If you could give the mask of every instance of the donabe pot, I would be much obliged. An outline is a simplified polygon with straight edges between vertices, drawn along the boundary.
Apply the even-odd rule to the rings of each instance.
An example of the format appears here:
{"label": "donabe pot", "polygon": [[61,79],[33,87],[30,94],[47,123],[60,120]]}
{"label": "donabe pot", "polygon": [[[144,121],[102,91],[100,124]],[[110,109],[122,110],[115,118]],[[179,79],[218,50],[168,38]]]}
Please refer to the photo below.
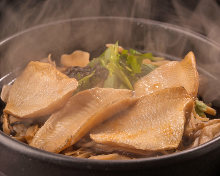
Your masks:
{"label": "donabe pot", "polygon": [[[197,59],[198,68],[201,76],[205,78],[200,93],[206,101],[212,101],[214,105],[219,106],[218,88],[219,86],[219,70],[212,71],[220,55],[220,49],[218,45],[199,35],[172,25],[143,19],[135,19],[120,17],[92,17],[88,18],[71,19],[38,26],[27,30],[10,37],[0,43],[0,78],[0,86],[11,83],[29,61],[41,59],[51,53],[59,61],[60,54],[67,53],[71,53],[75,48],[91,52],[93,57],[98,56],[103,49],[106,43],[114,43],[118,40],[120,45],[126,48],[132,48],[140,50],[147,51],[172,59],[180,59],[190,50],[194,51]],[[69,175],[84,176],[95,175],[99,176],[108,175],[150,175],[194,175],[216,175],[220,174],[220,136],[207,143],[195,148],[163,156],[131,160],[115,161],[104,161],[75,158],[47,152],[33,148],[20,142],[14,140],[0,131],[0,176],[5,175],[9,176],[38,175],[44,176],[48,175],[59,176]],[[210,89],[213,91],[205,91]],[[3,103],[0,108],[3,108]]]}

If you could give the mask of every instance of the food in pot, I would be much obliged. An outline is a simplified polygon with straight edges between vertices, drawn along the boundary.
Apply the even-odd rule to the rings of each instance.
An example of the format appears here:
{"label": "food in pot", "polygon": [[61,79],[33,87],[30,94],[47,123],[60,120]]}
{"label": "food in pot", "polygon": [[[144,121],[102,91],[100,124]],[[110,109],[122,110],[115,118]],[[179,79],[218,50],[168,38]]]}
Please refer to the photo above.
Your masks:
{"label": "food in pot", "polygon": [[51,60],[51,55],[48,56],[48,61],[31,61],[12,85],[4,85],[1,94],[1,98],[6,104],[1,119],[3,131],[8,135],[29,145],[40,149],[73,157],[106,160],[112,160],[131,159],[162,155],[176,152],[200,145],[212,139],[220,134],[220,119],[215,119],[216,111],[212,108],[197,98],[199,83],[199,77],[196,67],[196,60],[193,52],[189,52],[182,61],[170,61],[160,57],[156,57],[149,53],[142,53],[133,49],[127,50],[117,44],[106,44],[107,48],[100,56],[89,61],[90,53],[78,50],[69,55],[61,55],[61,66]]}
{"label": "food in pot", "polygon": [[23,72],[17,79],[11,88],[8,97],[7,104],[4,110],[5,114],[10,114],[16,117],[21,118],[31,118],[50,114],[64,105],[71,96],[74,91],[77,87],[78,83],[74,78],[70,78],[64,74],[58,71],[55,67],[48,63],[44,63],[36,61],[37,62],[31,61],[27,66]]}
{"label": "food in pot", "polygon": [[97,127],[90,135],[91,139],[98,143],[109,144],[114,146],[118,146],[126,148],[133,148],[146,151],[155,151],[175,149],[178,147],[183,136],[185,120],[189,117],[193,107],[193,100],[183,87],[173,87],[164,89],[139,98],[136,104],[127,111],[124,112],[117,115],[105,123]]}
{"label": "food in pot", "polygon": [[189,52],[182,61],[178,62],[179,61],[173,61],[163,65],[158,68],[152,72],[138,80],[135,84],[134,86],[135,92],[137,96],[141,96],[149,94],[159,90],[171,87],[176,87],[183,86],[192,97],[196,97],[198,92],[199,81],[198,77],[198,73],[196,69],[196,66],[194,54],[191,52]]}
{"label": "food in pot", "polygon": [[122,111],[127,108],[131,105],[134,104],[136,99],[132,97],[132,91],[124,89],[102,88],[93,88],[86,90],[82,91],[71,97],[64,107],[57,112],[52,114],[46,122],[40,129],[34,137],[30,145],[47,151],[58,153],[69,146],[75,144],[79,140],[93,128],[98,124],[111,117],[115,114]]}

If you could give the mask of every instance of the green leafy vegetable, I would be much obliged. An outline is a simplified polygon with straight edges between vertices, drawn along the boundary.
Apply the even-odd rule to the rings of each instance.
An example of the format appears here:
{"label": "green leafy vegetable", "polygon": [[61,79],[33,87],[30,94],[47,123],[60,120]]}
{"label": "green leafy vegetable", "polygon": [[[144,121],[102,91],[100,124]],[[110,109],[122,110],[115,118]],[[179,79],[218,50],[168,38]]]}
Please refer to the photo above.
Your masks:
{"label": "green leafy vegetable", "polygon": [[101,87],[118,88],[133,89],[133,85],[139,78],[148,74],[157,67],[151,64],[143,64],[143,59],[149,59],[152,61],[157,61],[162,59],[155,57],[150,53],[145,53],[143,54],[133,49],[123,50],[119,53],[119,49],[118,42],[115,44],[110,46],[98,57],[94,59],[89,63],[87,67],[83,68],[74,68],[70,74],[78,80],[79,80],[79,84],[78,91],[91,88],[97,86]]}
{"label": "green leafy vegetable", "polygon": [[204,103],[202,101],[196,100],[195,103],[195,109],[196,113],[200,116],[205,116],[205,112],[207,111],[208,106]]}
{"label": "green leafy vegetable", "polygon": [[84,77],[78,81],[78,85],[79,84],[77,89],[81,91],[87,89],[91,87],[90,84],[91,84],[90,79],[94,74],[95,72],[94,70],[92,73]]}
{"label": "green leafy vegetable", "polygon": [[129,89],[133,89],[133,87],[131,83],[126,75],[123,70],[122,65],[121,67],[119,62],[120,58],[120,55],[118,51],[118,43],[115,43],[117,44],[111,46],[105,51],[104,56],[100,57],[102,65],[109,70],[109,75],[104,83],[104,87],[108,87],[117,88],[122,85],[118,84],[118,81],[120,81]]}
{"label": "green leafy vegetable", "polygon": [[143,59],[139,57],[135,57],[134,55],[128,55],[127,59],[127,63],[130,67],[133,72],[133,74],[140,73],[141,71],[141,67]]}
{"label": "green leafy vegetable", "polygon": [[148,74],[156,68],[158,67],[158,66],[150,64],[142,64],[141,69],[141,73],[139,74],[137,74],[138,79],[139,78],[144,76]]}

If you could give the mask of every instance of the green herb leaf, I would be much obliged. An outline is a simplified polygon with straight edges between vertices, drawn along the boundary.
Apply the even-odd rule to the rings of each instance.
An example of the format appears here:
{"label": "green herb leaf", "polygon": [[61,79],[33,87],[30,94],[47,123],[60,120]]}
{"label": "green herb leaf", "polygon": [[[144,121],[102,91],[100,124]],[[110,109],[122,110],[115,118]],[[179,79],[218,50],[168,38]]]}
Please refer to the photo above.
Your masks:
{"label": "green herb leaf", "polygon": [[196,113],[200,116],[204,116],[206,114],[203,112],[206,112],[208,106],[204,103],[202,101],[196,100],[195,103],[195,109]]}
{"label": "green herb leaf", "polygon": [[117,79],[117,76],[114,74],[109,74],[107,78],[104,82],[104,83],[103,87],[106,88],[115,88],[118,86],[116,85],[118,81]]}
{"label": "green herb leaf", "polygon": [[139,57],[135,57],[134,55],[128,55],[127,60],[127,64],[129,65],[133,72],[133,74],[140,73],[141,71],[141,67],[143,59]]}
{"label": "green herb leaf", "polygon": [[152,53],[144,53],[146,54],[142,54],[140,55],[146,59],[148,59],[154,62],[159,61],[161,61],[165,59],[162,57],[154,57]]}
{"label": "green herb leaf", "polygon": [[[107,69],[108,69],[109,73],[108,77],[104,83],[105,88],[106,87],[109,87],[118,88],[119,85],[121,85],[121,83],[119,83],[119,81],[123,83],[128,89],[133,89],[133,87],[131,83],[126,74],[125,74],[122,66],[120,66],[120,55],[118,51],[118,43],[115,43],[117,44],[111,46],[107,49],[106,50],[104,54],[104,57],[101,58],[101,62],[103,66]],[[115,81],[114,83],[112,82]]]}
{"label": "green herb leaf", "polygon": [[77,87],[78,91],[80,91],[90,88],[91,86],[90,78],[94,75],[95,71],[92,72],[92,73],[87,76],[84,77],[78,81],[78,89]]}
{"label": "green herb leaf", "polygon": [[136,50],[132,49],[129,49],[129,53],[132,55],[140,55],[141,53]]}
{"label": "green herb leaf", "polygon": [[142,72],[138,75],[140,76],[144,76],[148,74],[152,71],[158,67],[158,66],[150,64],[142,64],[142,69],[141,67]]}
{"label": "green herb leaf", "polygon": [[79,86],[78,90],[82,90],[94,87],[95,86],[107,87],[118,88],[125,88],[133,90],[133,85],[140,77],[144,76],[149,73],[157,67],[150,64],[143,64],[143,59],[147,58],[153,60],[155,57],[150,53],[145,53],[143,54],[133,49],[125,50],[125,49],[119,53],[119,47],[117,41],[116,44],[112,45],[105,50],[100,56],[92,60],[88,65],[90,74],[84,77],[81,77],[85,74],[80,75],[76,75],[79,81]]}
{"label": "green herb leaf", "polygon": [[198,100],[196,100],[195,103],[197,108],[202,111],[205,112],[206,111],[208,106],[203,102]]}

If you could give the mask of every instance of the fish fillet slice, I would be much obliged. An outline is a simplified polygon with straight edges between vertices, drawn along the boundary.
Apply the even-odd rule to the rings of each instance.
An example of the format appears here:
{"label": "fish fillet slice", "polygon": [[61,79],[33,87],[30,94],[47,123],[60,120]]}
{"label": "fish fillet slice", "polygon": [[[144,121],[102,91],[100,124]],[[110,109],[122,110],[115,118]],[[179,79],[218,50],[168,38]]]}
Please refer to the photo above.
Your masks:
{"label": "fish fillet slice", "polygon": [[190,113],[193,106],[193,102],[191,98],[183,87],[176,88],[170,88],[155,92],[155,93],[141,97],[135,105],[129,110],[122,113],[107,121],[103,124],[99,126],[91,132],[90,136],[94,141],[98,143],[127,148],[134,149],[138,149],[148,151],[159,151],[173,149],[177,148],[182,138],[184,127],[186,115]]}
{"label": "fish fillet slice", "polygon": [[48,151],[57,153],[75,143],[95,126],[120,111],[121,111],[136,102],[137,98],[132,98],[132,91],[123,89],[101,88],[94,88],[80,92],[71,98],[61,110],[56,113],[52,114],[51,116],[37,133],[32,141],[31,146],[32,146]]}
{"label": "fish fillet slice", "polygon": [[168,62],[168,63],[157,68],[153,71],[136,82],[134,86],[135,92],[137,96],[141,96],[146,95],[165,88],[176,87],[183,86],[192,97],[196,97],[198,92],[199,80],[198,73],[196,68],[196,64],[195,57],[193,53],[194,52],[189,52],[182,61],[178,62],[179,61],[174,61]]}
{"label": "fish fillet slice", "polygon": [[4,112],[20,118],[29,118],[41,116],[50,114],[54,111],[62,107],[72,95],[73,91],[77,88],[78,82],[74,78],[70,78],[64,74],[58,71],[55,67],[48,63],[44,63],[36,61],[36,62],[31,61],[27,66],[21,75],[17,78],[15,82],[12,86],[10,90],[7,104]]}

